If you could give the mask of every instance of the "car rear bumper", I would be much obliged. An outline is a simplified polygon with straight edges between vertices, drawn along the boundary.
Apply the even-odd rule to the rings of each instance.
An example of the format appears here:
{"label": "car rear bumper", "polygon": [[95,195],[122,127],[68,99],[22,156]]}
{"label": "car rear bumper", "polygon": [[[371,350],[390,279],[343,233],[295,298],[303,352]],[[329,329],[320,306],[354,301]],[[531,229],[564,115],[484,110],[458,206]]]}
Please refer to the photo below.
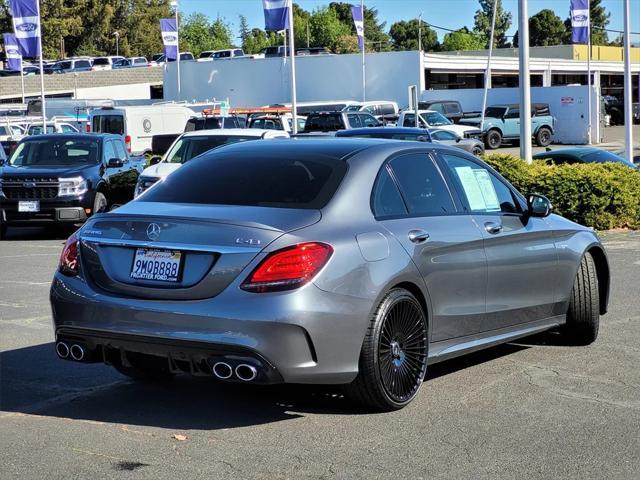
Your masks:
{"label": "car rear bumper", "polygon": [[359,357],[371,307],[370,301],[328,293],[311,284],[294,291],[269,294],[246,293],[233,284],[220,294],[210,299],[187,301],[146,300],[122,297],[99,292],[79,277],[66,277],[57,272],[51,287],[51,300],[56,337],[63,340],[72,338],[88,346],[92,360],[110,363],[109,356],[129,352],[145,353],[165,358],[174,371],[176,359],[184,361],[180,370],[204,375],[215,360],[228,355],[241,357],[260,367],[262,383],[293,383],[342,384],[351,382],[357,374]]}

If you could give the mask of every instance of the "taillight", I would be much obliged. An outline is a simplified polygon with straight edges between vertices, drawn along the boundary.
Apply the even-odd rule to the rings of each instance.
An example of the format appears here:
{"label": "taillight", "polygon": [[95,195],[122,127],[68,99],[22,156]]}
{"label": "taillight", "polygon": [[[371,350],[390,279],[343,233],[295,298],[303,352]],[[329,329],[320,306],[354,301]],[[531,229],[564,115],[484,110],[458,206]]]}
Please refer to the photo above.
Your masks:
{"label": "taillight", "polygon": [[70,236],[66,242],[61,255],[59,263],[59,272],[68,276],[76,276],[78,273],[78,240],[75,233]]}
{"label": "taillight", "polygon": [[240,287],[244,290],[257,293],[289,290],[298,288],[307,283],[325,266],[333,252],[333,248],[328,244],[311,242],[288,247],[269,254],[253,271]]}
{"label": "taillight", "polygon": [[125,138],[125,143],[128,153],[131,153],[131,137],[130,135],[126,135]]}
{"label": "taillight", "polygon": [[91,133],[91,124],[89,123],[87,123],[85,127],[86,134],[87,133]]}

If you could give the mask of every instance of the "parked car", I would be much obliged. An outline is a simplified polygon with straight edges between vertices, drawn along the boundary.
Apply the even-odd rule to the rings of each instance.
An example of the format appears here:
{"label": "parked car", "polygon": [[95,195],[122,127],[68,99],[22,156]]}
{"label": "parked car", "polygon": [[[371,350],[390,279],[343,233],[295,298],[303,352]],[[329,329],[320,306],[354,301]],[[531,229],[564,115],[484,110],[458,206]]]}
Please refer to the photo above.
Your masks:
{"label": "parked car", "polygon": [[237,128],[245,128],[245,119],[241,117],[233,115],[224,117],[211,115],[206,115],[204,116],[193,116],[187,120],[184,130],[184,132],[188,132],[200,130],[224,129]]}
{"label": "parked car", "polygon": [[57,74],[77,72],[87,72],[92,70],[92,64],[90,59],[84,59],[81,58],[77,59],[68,59],[59,61],[55,63],[44,68],[44,74]]}
{"label": "parked car", "polygon": [[349,112],[364,112],[369,113],[381,121],[397,121],[399,113],[399,108],[397,102],[387,101],[369,101],[367,102],[363,102],[345,107],[344,111]]}
{"label": "parked car", "polygon": [[[290,49],[283,46],[272,46],[264,48],[260,51],[259,55],[264,58],[279,57],[290,56]],[[306,48],[298,48],[295,50],[296,56],[323,55],[327,55],[331,53],[324,47],[308,47]]]}
{"label": "parked car", "polygon": [[152,139],[154,135],[165,134],[177,134],[182,133],[188,120],[196,113],[192,110],[179,104],[167,104],[165,105],[108,107],[93,110],[89,116],[89,127],[92,132],[117,134],[123,137],[128,151],[136,155],[143,155],[152,153]]}
{"label": "parked car", "polygon": [[474,139],[464,139],[452,132],[435,129],[430,130],[426,129],[403,127],[380,127],[376,128],[366,128],[343,130],[336,132],[335,136],[339,138],[351,137],[364,138],[376,138],[393,140],[420,141],[453,146],[461,149],[478,156],[484,154],[484,145],[480,140]]}
{"label": "parked car", "polygon": [[379,127],[383,124],[369,113],[357,112],[350,113],[342,111],[340,112],[320,112],[310,113],[307,117],[303,133],[316,132],[328,132],[346,129],[368,127]]}
{"label": "parked car", "polygon": [[524,196],[485,163],[458,149],[437,145],[364,139],[295,140],[291,141],[246,142],[213,150],[191,161],[120,210],[94,217],[67,241],[50,290],[58,358],[79,363],[106,362],[124,374],[137,379],[167,379],[179,372],[232,382],[262,384],[295,383],[344,385],[345,393],[371,410],[396,410],[415,399],[430,364],[551,329],[561,329],[566,343],[585,345],[596,341],[600,316],[608,309],[610,275],[605,251],[595,231],[552,214],[549,200],[539,195]]}
{"label": "parked car", "polygon": [[[298,102],[296,110],[298,115],[308,115],[309,113],[326,112],[336,112],[344,110],[347,106],[359,104],[355,101],[346,100],[340,100],[336,101],[305,102]],[[274,105],[270,105],[271,108],[292,108],[292,104],[276,104]]]}
{"label": "parked car", "polygon": [[19,138],[25,134],[25,131],[18,125],[14,124],[9,121],[5,123],[0,123],[0,141],[4,142],[12,139]]}
{"label": "parked car", "polygon": [[464,116],[462,107],[459,101],[451,100],[431,100],[427,101],[419,101],[419,110],[429,110],[438,112],[454,123],[458,123]]}
{"label": "parked car", "polygon": [[[482,134],[487,148],[496,149],[500,147],[504,141],[520,140],[520,115],[519,104],[490,106],[486,109]],[[555,118],[551,115],[548,104],[532,104],[532,136],[538,146],[547,147],[552,143],[555,129]],[[481,120],[479,116],[476,118],[466,118],[460,121],[460,125],[480,126]]]}
{"label": "parked car", "polygon": [[113,64],[112,68],[114,69],[146,67],[150,66],[149,61],[144,57],[132,57],[130,58],[126,58],[119,60]]}
{"label": "parked car", "polygon": [[565,164],[588,163],[616,163],[624,165],[634,169],[639,169],[639,167],[631,163],[626,159],[614,153],[601,149],[593,147],[578,147],[576,148],[564,148],[556,150],[549,149],[542,153],[538,153],[532,157],[536,160],[545,160],[550,163],[558,165]]}
{"label": "parked car", "polygon": [[113,64],[125,58],[121,56],[106,56],[104,57],[98,57],[93,59],[92,67],[91,71],[97,71],[110,70],[113,68]]}
{"label": "parked car", "polygon": [[[252,128],[272,130],[282,130],[291,133],[293,130],[293,118],[291,114],[287,113],[281,115],[267,114],[254,115],[249,118],[247,127]],[[306,121],[306,117],[302,116],[296,116],[298,133],[304,131]]]}
{"label": "parked car", "polygon": [[[452,132],[457,134],[463,138],[468,138],[481,139],[481,133],[477,127],[473,127],[462,125],[456,125],[440,113],[429,110],[418,110],[418,122],[419,128],[427,128],[425,129],[435,128]],[[407,127],[415,127],[415,111],[402,111],[398,120],[398,126]]]}
{"label": "parked car", "polygon": [[289,138],[285,132],[250,129],[218,129],[216,130],[206,130],[187,132],[180,136],[169,149],[164,157],[155,156],[151,158],[151,166],[145,169],[139,179],[135,191],[136,198],[160,180],[176,170],[188,161],[212,149],[222,146],[246,141],[279,138]]}
{"label": "parked car", "polygon": [[75,134],[80,133],[78,129],[70,123],[56,121],[46,122],[46,132],[44,132],[43,126],[41,122],[40,123],[36,122],[30,125],[27,130],[26,135],[30,136],[37,135],[59,133],[71,134]]}
{"label": "parked car", "polygon": [[53,134],[24,138],[4,164],[0,166],[0,239],[5,235],[8,226],[51,225],[71,225],[83,222],[94,214],[106,211],[116,205],[123,204],[132,199],[135,185],[143,164],[140,159],[130,159],[126,152],[121,137],[112,135],[88,135],[84,134],[68,135]]}
{"label": "parked car", "polygon": [[213,60],[234,58],[239,57],[243,57],[246,55],[242,49],[223,49],[225,50],[205,51],[200,54],[198,58],[199,61]]}

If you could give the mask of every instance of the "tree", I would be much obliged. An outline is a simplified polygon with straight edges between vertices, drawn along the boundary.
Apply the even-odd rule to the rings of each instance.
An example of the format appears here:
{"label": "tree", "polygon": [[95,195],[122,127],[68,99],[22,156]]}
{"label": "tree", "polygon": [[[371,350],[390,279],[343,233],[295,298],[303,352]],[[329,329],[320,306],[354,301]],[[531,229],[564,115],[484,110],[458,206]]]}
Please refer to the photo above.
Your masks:
{"label": "tree", "polygon": [[[419,32],[419,26],[418,19],[414,19],[409,21],[400,21],[395,23],[391,26],[389,34],[396,50],[418,50],[419,46],[418,38]],[[438,46],[438,41],[436,32],[432,29],[424,22],[422,22],[422,47],[424,51],[436,50]]]}
{"label": "tree", "polygon": [[[590,0],[590,7],[591,39],[593,45],[609,45],[608,35],[605,29],[610,23],[610,14],[601,4],[603,0]],[[571,18],[567,18],[565,21],[565,25],[567,32],[565,40],[565,43],[570,44],[571,42]]]}
{"label": "tree", "polygon": [[[479,0],[480,8],[476,12],[474,18],[474,32],[484,38],[485,48],[489,48],[489,43],[491,30],[493,7],[498,0]],[[494,34],[494,48],[503,48],[509,45],[507,39],[506,33],[509,29],[512,23],[512,16],[510,12],[505,12],[502,6],[502,2],[498,4]]]}
{"label": "tree", "polygon": [[265,48],[271,46],[279,45],[280,40],[275,32],[266,32],[258,28],[254,28],[249,33],[242,45],[244,52],[248,54],[253,54],[258,53]]}
{"label": "tree", "polygon": [[338,38],[344,36],[349,36],[351,32],[350,28],[339,20],[335,10],[329,7],[322,7],[313,12],[309,20],[309,30],[315,46],[325,47],[335,52]]}
{"label": "tree", "polygon": [[[378,10],[374,8],[369,8],[365,6],[364,11],[364,21],[365,43],[370,51],[387,51],[391,49],[390,40],[389,36],[385,31],[386,22],[379,22],[378,17]],[[329,7],[334,9],[339,20],[350,28],[352,35],[356,35],[355,25],[353,21],[352,4],[343,2],[330,2]]]}
{"label": "tree", "polygon": [[335,44],[334,49],[334,53],[341,54],[357,53],[360,52],[360,49],[357,35],[344,35],[338,37]]}
{"label": "tree", "polygon": [[[567,30],[565,25],[561,18],[556,15],[551,9],[543,9],[529,19],[529,38],[530,46],[549,46],[562,45],[567,35]],[[519,32],[516,32],[513,41],[513,46],[516,47],[519,45]]]}
{"label": "tree", "polygon": [[201,13],[193,13],[181,22],[180,35],[180,46],[182,51],[190,51],[197,57],[202,51],[213,50],[213,40],[210,35],[210,26],[208,17]]}
{"label": "tree", "polygon": [[481,50],[485,48],[485,40],[476,34],[469,31],[467,27],[464,27],[454,32],[445,34],[441,48],[443,51],[458,51]]}

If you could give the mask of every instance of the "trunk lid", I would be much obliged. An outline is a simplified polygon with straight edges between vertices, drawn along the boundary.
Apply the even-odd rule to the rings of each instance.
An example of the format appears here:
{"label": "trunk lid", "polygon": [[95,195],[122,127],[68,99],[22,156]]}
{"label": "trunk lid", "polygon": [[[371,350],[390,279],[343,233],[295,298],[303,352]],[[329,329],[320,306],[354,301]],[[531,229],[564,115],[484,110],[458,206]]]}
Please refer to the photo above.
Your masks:
{"label": "trunk lid", "polygon": [[[88,279],[100,289],[115,294],[139,298],[177,300],[193,300],[213,297],[226,288],[265,247],[286,233],[318,222],[321,217],[320,211],[256,207],[153,203],[135,201],[113,212],[90,219],[80,231],[82,268]],[[144,278],[132,278],[131,274],[143,251],[158,250],[165,252],[179,252],[180,271],[175,282]]]}

